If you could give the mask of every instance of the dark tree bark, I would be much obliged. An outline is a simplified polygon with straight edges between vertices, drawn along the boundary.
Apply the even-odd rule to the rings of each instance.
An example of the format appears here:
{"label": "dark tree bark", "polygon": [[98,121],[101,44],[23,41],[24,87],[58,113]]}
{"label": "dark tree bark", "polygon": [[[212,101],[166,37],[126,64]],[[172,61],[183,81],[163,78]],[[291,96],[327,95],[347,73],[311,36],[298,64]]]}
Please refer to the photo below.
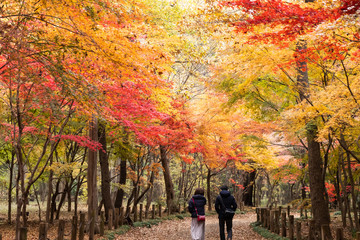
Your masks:
{"label": "dark tree bark", "polygon": [[243,197],[244,205],[247,206],[254,206],[253,201],[253,190],[255,182],[256,172],[256,170],[251,171],[253,172],[245,172],[245,180],[244,185],[245,189],[244,190]]}
{"label": "dark tree bark", "polygon": [[9,179],[8,196],[8,224],[11,224],[11,214],[12,196],[12,192],[13,186],[12,188],[13,182],[13,177],[14,165],[15,153],[16,152],[12,151],[11,162],[10,160],[9,167],[10,174]]}
{"label": "dark tree bark", "polygon": [[208,210],[211,211],[212,209],[211,191],[211,169],[208,169],[207,176],[207,187],[206,192],[207,190],[207,196]]}
{"label": "dark tree bark", "polygon": [[108,220],[108,213],[111,208],[115,213],[114,206],[111,196],[111,185],[110,187],[111,180],[109,166],[108,156],[107,152],[106,131],[106,127],[103,123],[99,123],[98,133],[99,143],[101,144],[102,148],[103,149],[99,151],[99,156],[101,171],[101,188],[102,200],[104,204],[105,212],[106,219]]}
{"label": "dark tree bark", "polygon": [[[127,174],[127,162],[125,158],[122,158],[120,164],[120,176],[119,183],[120,185],[124,185],[126,184]],[[123,206],[123,204],[124,190],[121,188],[120,187],[117,191],[115,203],[115,208],[119,208]]]}
{"label": "dark tree bark", "polygon": [[163,174],[165,183],[166,199],[167,207],[170,208],[170,213],[175,212],[177,211],[177,207],[175,204],[175,196],[173,184],[171,177],[169,165],[169,160],[167,157],[167,152],[166,147],[162,146],[160,146],[160,159],[163,169]]}
{"label": "dark tree bark", "polygon": [[[95,232],[97,221],[97,209],[98,205],[97,194],[98,189],[97,188],[97,150],[89,149],[88,154],[88,161],[87,176],[88,198],[88,221],[90,222],[89,233],[89,240],[93,240]],[[93,116],[89,126],[89,135],[90,139],[94,141],[98,141],[98,120]]]}

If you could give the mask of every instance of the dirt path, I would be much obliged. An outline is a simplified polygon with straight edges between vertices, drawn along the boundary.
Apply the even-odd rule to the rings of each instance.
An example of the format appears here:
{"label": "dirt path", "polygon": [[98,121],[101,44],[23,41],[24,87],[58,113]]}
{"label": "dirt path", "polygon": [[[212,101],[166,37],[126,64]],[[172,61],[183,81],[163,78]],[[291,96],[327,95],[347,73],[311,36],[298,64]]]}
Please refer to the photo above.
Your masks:
{"label": "dirt path", "polygon": [[[165,221],[157,225],[150,228],[136,228],[132,229],[125,234],[118,237],[118,240],[122,239],[131,240],[191,240],[190,231],[190,226],[191,218],[186,218],[182,220]],[[256,215],[253,213],[248,213],[243,215],[237,214],[233,221],[233,240],[264,240],[261,236],[251,230],[249,224],[256,220]],[[206,240],[219,240],[219,230],[217,214],[212,216],[207,216],[205,229],[206,235]]]}

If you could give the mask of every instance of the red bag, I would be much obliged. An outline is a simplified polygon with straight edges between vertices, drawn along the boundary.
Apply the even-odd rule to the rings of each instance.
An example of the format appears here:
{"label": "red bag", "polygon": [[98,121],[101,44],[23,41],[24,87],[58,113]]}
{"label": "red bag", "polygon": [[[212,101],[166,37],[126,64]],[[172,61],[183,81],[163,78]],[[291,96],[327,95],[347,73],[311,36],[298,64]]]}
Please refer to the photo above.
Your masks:
{"label": "red bag", "polygon": [[194,199],[192,198],[196,212],[197,216],[197,220],[200,221],[198,222],[205,221],[205,215],[198,215],[197,209],[195,203]]}

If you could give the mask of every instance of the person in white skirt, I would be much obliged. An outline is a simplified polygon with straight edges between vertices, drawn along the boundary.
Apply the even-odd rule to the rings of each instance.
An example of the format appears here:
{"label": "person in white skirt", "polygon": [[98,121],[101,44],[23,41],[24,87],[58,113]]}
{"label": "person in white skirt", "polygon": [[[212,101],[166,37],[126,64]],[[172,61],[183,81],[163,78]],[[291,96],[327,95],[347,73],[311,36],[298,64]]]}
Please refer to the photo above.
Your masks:
{"label": "person in white skirt", "polygon": [[204,189],[202,188],[197,188],[194,194],[188,203],[188,209],[191,214],[192,219],[191,224],[191,234],[192,240],[204,240],[205,238],[205,211],[206,199],[204,196]]}

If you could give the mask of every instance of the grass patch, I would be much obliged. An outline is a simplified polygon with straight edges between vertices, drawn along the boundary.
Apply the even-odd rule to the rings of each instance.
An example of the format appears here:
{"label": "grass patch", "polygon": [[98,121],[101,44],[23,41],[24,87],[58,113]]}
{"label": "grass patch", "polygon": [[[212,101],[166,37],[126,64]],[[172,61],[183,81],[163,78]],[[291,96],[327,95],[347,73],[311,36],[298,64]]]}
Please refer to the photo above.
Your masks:
{"label": "grass patch", "polygon": [[282,237],[276,234],[269,231],[268,230],[268,229],[262,227],[260,222],[253,222],[255,223],[251,223],[250,225],[253,230],[254,231],[263,237],[267,239],[278,240],[289,240],[289,238]]}

